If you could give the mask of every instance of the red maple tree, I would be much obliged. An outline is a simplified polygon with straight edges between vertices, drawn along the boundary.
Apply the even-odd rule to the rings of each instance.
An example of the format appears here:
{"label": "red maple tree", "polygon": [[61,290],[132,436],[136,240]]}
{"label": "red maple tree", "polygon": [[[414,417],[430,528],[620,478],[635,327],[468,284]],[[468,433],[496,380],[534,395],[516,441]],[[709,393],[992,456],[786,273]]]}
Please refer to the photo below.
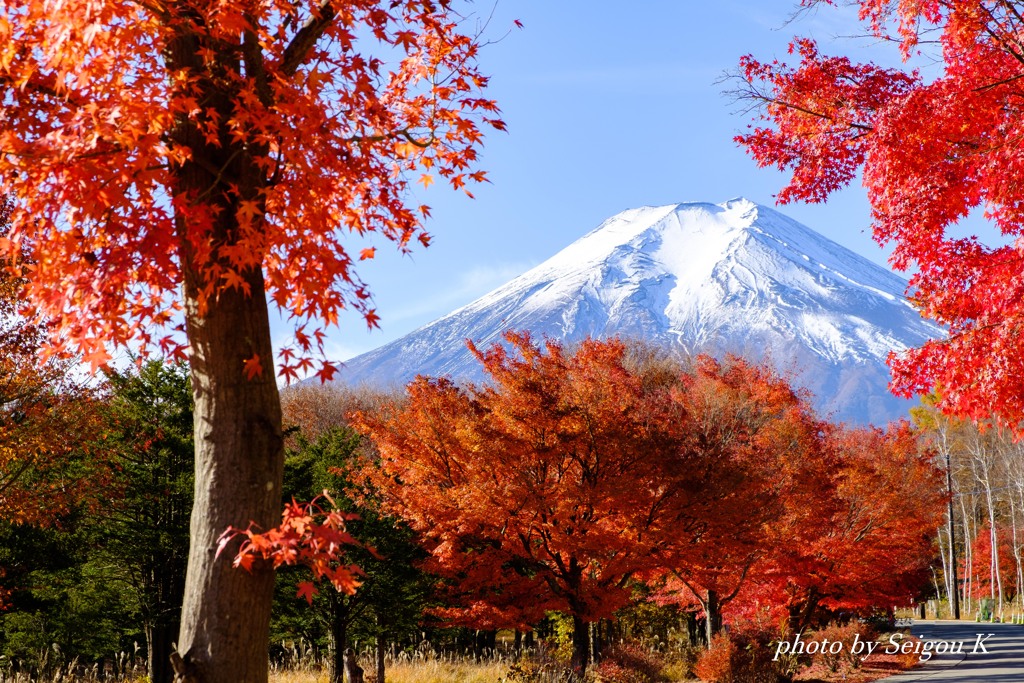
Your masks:
{"label": "red maple tree", "polygon": [[38,260],[23,291],[41,315],[55,322],[52,349],[78,351],[95,367],[108,360],[110,344],[153,344],[189,357],[195,398],[197,483],[186,594],[179,642],[185,675],[205,682],[266,681],[272,571],[235,572],[226,558],[215,562],[216,540],[228,526],[271,528],[279,514],[283,455],[280,407],[267,305],[271,303],[295,321],[295,344],[280,351],[283,376],[314,370],[328,378],[332,368],[316,364],[326,325],[336,324],[340,310],[352,306],[373,326],[378,318],[354,264],[374,256],[373,246],[354,254],[354,239],[374,233],[404,249],[428,239],[419,222],[428,208],[407,205],[409,180],[416,173],[428,185],[434,171],[458,189],[485,176],[473,168],[484,125],[502,128],[494,103],[480,94],[487,80],[475,67],[480,39],[449,0],[435,2],[359,0],[165,0],[65,2],[14,0],[0,10],[0,192],[12,197],[11,231],[0,240],[0,259],[31,241]]}
{"label": "red maple tree", "polygon": [[482,628],[530,626],[551,609],[571,615],[574,627],[573,667],[584,668],[588,658],[587,623],[610,616],[631,599],[630,581],[669,575],[692,591],[707,611],[712,632],[720,626],[720,607],[739,591],[751,567],[769,554],[772,543],[793,542],[775,529],[788,515],[787,499],[811,506],[817,502],[790,490],[797,479],[816,481],[819,425],[800,396],[769,370],[734,358],[722,364],[702,356],[690,367],[635,367],[621,342],[585,340],[571,354],[552,341],[538,347],[527,334],[507,334],[511,350],[498,345],[482,352],[471,346],[490,377],[491,385],[461,388],[444,379],[420,378],[409,386],[407,400],[378,415],[361,415],[357,421],[379,447],[381,462],[366,474],[391,512],[408,520],[430,554],[426,568],[445,578],[454,606],[438,611],[450,621]]}
{"label": "red maple tree", "polygon": [[[761,123],[749,133],[736,137],[760,165],[792,170],[791,180],[779,195],[779,201],[821,201],[861,173],[871,206],[875,239],[894,246],[891,262],[900,270],[912,270],[910,295],[924,315],[947,327],[950,335],[892,358],[895,390],[907,395],[942,387],[941,408],[971,418],[995,417],[1019,433],[1024,423],[1024,357],[1017,344],[1024,321],[1024,282],[1020,279],[1024,223],[1024,192],[1018,180],[1024,161],[1021,145],[1024,62],[1024,15],[1018,2],[1005,1],[930,0],[899,3],[859,0],[860,16],[874,35],[897,42],[905,59],[924,49],[943,67],[940,75],[927,79],[908,69],[891,69],[821,54],[812,40],[798,39],[790,48],[798,63],[762,62],[749,56],[740,61],[744,95],[760,105]],[[991,244],[955,234],[956,223],[980,207],[1001,236]],[[833,4],[825,0],[803,0],[803,6]],[[919,38],[927,32],[927,47]]]}
{"label": "red maple tree", "polygon": [[[735,599],[745,600],[749,591],[762,593],[778,550],[797,547],[808,540],[813,514],[825,508],[829,491],[827,454],[820,436],[821,425],[802,396],[793,390],[788,382],[763,365],[755,365],[736,357],[721,363],[702,356],[672,391],[672,398],[690,419],[675,426],[686,433],[686,447],[695,451],[689,458],[678,460],[685,468],[702,467],[698,507],[688,500],[676,499],[687,507],[679,511],[681,519],[689,518],[696,534],[678,534],[664,551],[667,574],[656,599],[660,602],[686,604],[692,595],[704,613],[707,643],[711,644],[722,625],[723,609]],[[679,481],[694,480],[692,472],[680,471],[674,474]]]}
{"label": "red maple tree", "polygon": [[621,342],[583,341],[571,355],[551,340],[540,349],[526,334],[507,334],[512,353],[498,344],[483,352],[471,346],[494,385],[461,389],[446,379],[419,378],[408,387],[408,399],[382,416],[358,415],[356,426],[368,432],[380,451],[381,463],[367,471],[387,510],[402,517],[420,534],[430,555],[425,568],[450,580],[457,605],[439,612],[451,621],[481,627],[523,627],[537,623],[548,609],[563,611],[574,619],[573,667],[585,668],[589,658],[588,623],[610,616],[630,599],[629,579],[658,562],[656,549],[670,521],[667,500],[687,492],[661,478],[660,462],[679,448],[665,426],[682,416],[643,388],[643,381],[624,367],[625,347]]}
{"label": "red maple tree", "polygon": [[789,607],[797,629],[807,626],[819,606],[831,611],[862,612],[881,606],[910,605],[924,586],[928,586],[930,565],[934,559],[934,537],[944,514],[943,474],[933,463],[933,454],[921,448],[916,435],[905,420],[891,424],[887,429],[836,426],[829,429],[828,442],[833,454],[829,475],[831,480],[830,499],[820,501],[828,516],[820,519],[804,542],[780,553]]}

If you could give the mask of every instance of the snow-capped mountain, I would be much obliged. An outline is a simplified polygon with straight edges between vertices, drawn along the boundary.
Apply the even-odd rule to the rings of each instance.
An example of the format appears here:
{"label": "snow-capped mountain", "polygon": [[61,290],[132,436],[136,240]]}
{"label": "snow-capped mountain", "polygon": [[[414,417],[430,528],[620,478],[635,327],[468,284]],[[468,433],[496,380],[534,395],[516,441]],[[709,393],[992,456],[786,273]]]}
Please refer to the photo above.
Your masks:
{"label": "snow-capped mountain", "polygon": [[573,341],[589,336],[641,337],[685,352],[737,353],[770,361],[815,394],[819,410],[843,421],[880,424],[905,414],[910,402],[893,397],[888,391],[887,354],[944,334],[921,318],[904,296],[906,281],[775,211],[742,198],[720,204],[692,203],[627,210],[611,218],[545,262],[477,300],[397,340],[346,362],[341,382],[387,385],[403,384],[419,374],[482,380],[479,365],[465,347],[466,338],[482,346],[498,341],[505,329],[530,330],[534,336]]}

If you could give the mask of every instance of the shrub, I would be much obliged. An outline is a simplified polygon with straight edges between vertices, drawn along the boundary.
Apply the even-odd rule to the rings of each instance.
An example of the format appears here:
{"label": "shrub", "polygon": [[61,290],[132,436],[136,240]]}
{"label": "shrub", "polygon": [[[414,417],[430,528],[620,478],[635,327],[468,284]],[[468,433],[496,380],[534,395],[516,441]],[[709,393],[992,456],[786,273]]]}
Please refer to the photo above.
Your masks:
{"label": "shrub", "polygon": [[615,662],[609,661],[603,661],[593,669],[593,680],[597,683],[650,683],[651,680],[641,673],[623,666]]}
{"label": "shrub", "polygon": [[594,669],[595,680],[604,683],[659,683],[666,680],[662,672],[662,666],[658,655],[649,649],[635,643],[628,643],[610,647],[603,653],[601,661]]}
{"label": "shrub", "polygon": [[703,681],[710,683],[731,683],[733,674],[733,660],[735,656],[735,644],[724,634],[719,634],[713,638],[711,648],[702,653],[698,658],[694,668],[694,673]]}
{"label": "shrub", "polygon": [[666,654],[666,657],[662,667],[662,675],[670,681],[690,680],[696,677],[694,669],[698,658],[704,651],[701,647],[689,644]]}
{"label": "shrub", "polygon": [[837,653],[821,652],[816,656],[832,674],[842,669],[854,670],[860,667],[862,657],[866,652],[856,653],[853,647],[856,641],[863,642],[876,640],[877,634],[871,625],[854,621],[844,624],[833,621],[813,634],[807,642],[829,643],[840,642],[843,648]]}
{"label": "shrub", "polygon": [[699,657],[693,671],[700,679],[709,683],[785,683],[792,680],[791,674],[782,662],[773,661],[772,637],[764,631],[758,632],[745,632],[733,638],[721,633],[713,639],[712,648]]}
{"label": "shrub", "polygon": [[876,610],[867,617],[860,621],[872,628],[877,633],[890,632],[895,630],[896,624],[895,615],[892,609]]}
{"label": "shrub", "polygon": [[535,657],[522,657],[511,664],[502,676],[498,679],[499,683],[571,683],[573,679],[572,672],[562,663],[553,657],[543,648]]}

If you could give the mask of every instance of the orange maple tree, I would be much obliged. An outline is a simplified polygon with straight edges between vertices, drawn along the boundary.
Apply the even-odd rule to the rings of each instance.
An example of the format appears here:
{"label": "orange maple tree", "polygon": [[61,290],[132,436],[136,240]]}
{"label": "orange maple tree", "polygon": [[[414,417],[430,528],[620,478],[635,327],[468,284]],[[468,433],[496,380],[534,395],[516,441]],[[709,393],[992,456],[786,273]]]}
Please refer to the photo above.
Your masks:
{"label": "orange maple tree", "polygon": [[572,354],[550,340],[541,348],[525,334],[507,334],[511,352],[498,344],[483,352],[470,345],[494,384],[463,389],[444,379],[419,378],[408,387],[408,400],[377,416],[359,415],[355,426],[368,432],[380,451],[380,465],[366,470],[386,510],[406,519],[430,553],[425,569],[448,579],[455,606],[437,611],[450,621],[485,628],[531,626],[549,610],[561,610],[572,617],[574,628],[572,665],[578,670],[586,667],[589,657],[588,623],[609,616],[630,599],[629,578],[659,562],[656,550],[672,522],[668,500],[694,492],[663,479],[661,463],[680,449],[667,426],[684,417],[655,392],[645,392],[642,380],[624,367],[625,348],[621,342],[583,341]]}
{"label": "orange maple tree", "polygon": [[[894,423],[885,430],[826,424],[791,410],[767,411],[761,410],[747,413],[746,420],[760,412],[763,419],[750,421],[739,434],[758,435],[750,426],[762,422],[759,448],[737,447],[745,478],[735,493],[746,506],[718,505],[708,510],[709,521],[699,543],[686,543],[655,586],[654,600],[661,604],[698,604],[706,617],[710,637],[723,616],[734,625],[746,619],[777,624],[783,618],[797,632],[836,612],[867,614],[879,606],[910,605],[929,582],[929,567],[934,558],[934,537],[945,507],[941,474],[906,422]],[[740,535],[728,542],[716,541],[713,534],[727,532],[728,521],[722,524],[717,512],[739,522]],[[717,412],[713,424],[737,424],[727,413]],[[731,402],[738,416],[751,409],[749,401]],[[736,389],[720,385],[717,391],[724,394]]]}
{"label": "orange maple tree", "polygon": [[[941,408],[973,419],[995,417],[1020,434],[1024,420],[1024,358],[1018,343],[1024,318],[1024,282],[1020,279],[1024,229],[1024,191],[1018,181],[1024,158],[1018,139],[1024,134],[1021,99],[1024,70],[1024,6],[1009,0],[924,0],[917,2],[858,1],[861,19],[876,36],[898,43],[904,59],[924,50],[942,67],[939,76],[926,78],[916,71],[858,64],[846,57],[822,55],[813,41],[799,38],[790,48],[797,63],[763,62],[749,56],[740,61],[744,95],[760,105],[761,121],[751,132],[736,137],[760,165],[792,170],[792,179],[779,195],[779,201],[821,201],[861,173],[871,206],[875,239],[893,245],[892,264],[900,270],[912,270],[910,295],[923,314],[948,328],[949,338],[932,341],[891,359],[896,390],[907,395],[942,387]],[[988,245],[974,236],[960,238],[953,229],[960,220],[980,208],[1000,234]],[[828,0],[803,0],[802,6],[834,4]]]}
{"label": "orange maple tree", "polygon": [[817,501],[791,492],[796,478],[817,479],[813,470],[820,464],[819,424],[786,382],[763,367],[734,358],[722,363],[701,356],[691,365],[636,367],[622,342],[585,340],[571,353],[550,340],[540,347],[525,334],[508,333],[509,349],[498,344],[483,352],[470,345],[490,377],[491,385],[461,388],[444,379],[420,378],[408,387],[408,400],[379,415],[361,415],[356,424],[368,432],[380,451],[381,463],[366,474],[390,511],[410,522],[430,554],[425,568],[445,578],[453,606],[437,611],[451,622],[486,628],[531,626],[549,610],[563,611],[574,620],[573,667],[585,668],[590,653],[586,623],[609,617],[632,599],[631,583],[668,575],[696,596],[708,615],[709,633],[720,627],[720,606],[738,593],[751,567],[769,553],[771,544],[794,541],[773,530],[787,514],[787,498],[812,507]]}
{"label": "orange maple tree", "polygon": [[[733,357],[723,363],[701,356],[670,394],[689,421],[673,426],[685,432],[687,448],[694,452],[689,458],[675,460],[684,467],[700,466],[703,470],[697,506],[686,500],[678,518],[689,520],[698,533],[677,535],[661,551],[667,572],[656,599],[662,603],[688,604],[695,598],[705,615],[706,640],[711,647],[722,624],[722,610],[734,600],[746,598],[749,591],[761,593],[774,567],[772,560],[780,549],[795,549],[811,537],[811,517],[826,506],[829,493],[829,464],[821,434],[822,426],[803,397],[783,378],[766,367]],[[694,480],[692,473],[677,471],[672,474],[677,481]]]}
{"label": "orange maple tree", "polygon": [[354,253],[356,239],[374,233],[404,249],[427,239],[420,222],[429,209],[408,205],[408,185],[416,175],[427,185],[435,172],[457,189],[485,178],[474,166],[483,126],[503,128],[494,103],[480,94],[487,80],[475,67],[480,40],[451,1],[377,0],[99,0],[85,3],[12,0],[0,10],[0,191],[12,197],[11,232],[0,240],[0,259],[31,241],[37,258],[23,291],[40,316],[53,320],[52,350],[78,351],[95,367],[108,360],[111,344],[158,345],[168,355],[187,353],[192,368],[196,423],[196,491],[187,586],[179,643],[185,675],[207,683],[266,680],[272,571],[256,568],[251,576],[214,557],[218,537],[228,526],[271,528],[279,512],[283,455],[280,408],[269,326],[268,302],[295,322],[294,345],[279,350],[284,377],[311,370],[328,378],[333,369],[319,358],[325,327],[337,322],[340,310],[352,306],[372,325],[378,320],[355,262],[374,257],[373,246]]}

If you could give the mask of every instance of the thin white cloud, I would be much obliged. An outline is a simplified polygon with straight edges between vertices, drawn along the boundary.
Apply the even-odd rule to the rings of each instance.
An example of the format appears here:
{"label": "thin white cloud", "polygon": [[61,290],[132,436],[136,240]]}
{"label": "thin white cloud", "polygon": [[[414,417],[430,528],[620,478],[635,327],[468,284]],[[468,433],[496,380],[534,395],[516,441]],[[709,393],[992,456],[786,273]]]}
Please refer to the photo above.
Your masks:
{"label": "thin white cloud", "polygon": [[436,292],[409,305],[388,310],[382,309],[381,314],[386,317],[390,324],[399,325],[404,322],[417,321],[423,324],[471,302],[525,272],[535,264],[517,263],[502,263],[485,266],[475,266],[459,274],[449,285],[438,288]]}

